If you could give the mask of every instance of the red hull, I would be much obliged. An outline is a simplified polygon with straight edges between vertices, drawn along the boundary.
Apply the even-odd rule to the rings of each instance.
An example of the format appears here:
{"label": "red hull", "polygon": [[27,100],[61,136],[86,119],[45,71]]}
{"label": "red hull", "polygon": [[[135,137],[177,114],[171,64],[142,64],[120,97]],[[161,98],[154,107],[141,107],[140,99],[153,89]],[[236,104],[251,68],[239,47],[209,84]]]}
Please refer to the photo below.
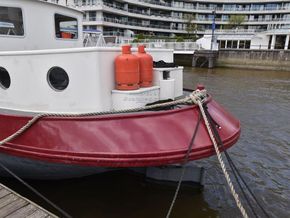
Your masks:
{"label": "red hull", "polygon": [[[0,146],[0,152],[11,155],[49,162],[89,166],[106,167],[140,167],[164,165],[182,162],[185,155],[198,119],[199,110],[197,106],[187,106],[183,108],[168,111],[154,112],[146,112],[131,114],[108,115],[91,117],[64,118],[54,117],[43,118],[36,123],[20,136],[11,142]],[[237,120],[214,101],[210,99],[208,101],[208,110],[212,117],[221,127],[219,133],[226,148],[230,147],[238,140],[240,133],[240,122]],[[190,156],[190,160],[194,160],[204,158],[213,155],[215,152],[203,122],[201,122]],[[0,115],[0,138],[3,139],[10,135],[28,122],[32,117]]]}

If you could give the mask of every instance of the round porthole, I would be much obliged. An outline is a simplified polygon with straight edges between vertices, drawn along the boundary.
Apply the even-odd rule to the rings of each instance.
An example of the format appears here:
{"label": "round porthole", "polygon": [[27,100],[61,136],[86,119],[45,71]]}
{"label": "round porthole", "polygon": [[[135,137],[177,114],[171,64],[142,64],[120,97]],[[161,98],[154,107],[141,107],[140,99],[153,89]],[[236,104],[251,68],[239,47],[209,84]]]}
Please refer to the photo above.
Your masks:
{"label": "round porthole", "polygon": [[0,68],[0,87],[4,89],[8,89],[10,87],[11,81],[10,76],[8,72],[5,68],[1,67]]}
{"label": "round porthole", "polygon": [[48,72],[47,79],[50,86],[54,89],[58,91],[61,91],[67,88],[69,83],[69,78],[67,73],[66,72],[66,71],[59,67],[52,67]]}

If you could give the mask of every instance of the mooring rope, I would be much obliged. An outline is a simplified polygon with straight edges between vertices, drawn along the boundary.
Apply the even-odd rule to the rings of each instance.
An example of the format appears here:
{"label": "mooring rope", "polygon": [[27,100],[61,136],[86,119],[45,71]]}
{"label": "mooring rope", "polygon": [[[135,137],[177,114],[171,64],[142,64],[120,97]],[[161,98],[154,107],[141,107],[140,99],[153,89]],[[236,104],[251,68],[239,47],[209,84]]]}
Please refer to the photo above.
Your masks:
{"label": "mooring rope", "polygon": [[62,215],[62,217],[68,218],[72,218],[72,216],[70,215],[65,211],[58,206],[47,198],[37,190],[30,185],[22,179],[19,177],[2,163],[0,159],[0,167],[14,178],[17,180],[31,191],[36,194],[36,195],[42,199],[48,204]]}
{"label": "mooring rope", "polygon": [[248,218],[248,215],[241,202],[237,193],[236,192],[232,182],[228,173],[221,155],[221,153],[219,150],[218,145],[216,141],[209,122],[204,110],[203,105],[201,101],[198,97],[194,95],[190,95],[190,98],[191,96],[193,102],[198,105],[205,123],[208,133],[214,146],[215,152],[216,150],[217,157],[228,185],[230,189],[231,193],[235,200],[236,204],[239,209],[241,213],[244,218]]}
{"label": "mooring rope", "polygon": [[250,195],[254,201],[258,206],[267,218],[271,217],[270,216],[264,208],[248,185],[245,180],[240,173],[235,164],[228,153],[226,149],[225,151],[224,145],[220,136],[217,130],[215,122],[208,111],[206,106],[204,106],[205,110],[205,112],[209,120],[209,124],[210,123],[214,134],[220,146],[224,149],[224,153],[227,160],[235,178],[252,212],[255,217],[258,217],[257,213],[255,212],[254,208],[242,187],[242,185],[239,180],[240,179],[248,191]]}
{"label": "mooring rope", "polygon": [[185,155],[183,163],[181,164],[182,168],[182,171],[177,185],[175,193],[168,211],[166,217],[167,218],[169,218],[171,214],[173,207],[174,206],[182,183],[186,168],[185,169],[185,164],[188,162],[190,154],[191,151],[198,131],[201,120],[201,113],[199,113],[198,121],[197,122],[194,131],[193,135],[189,144],[188,147],[186,155]]}
{"label": "mooring rope", "polygon": [[[11,141],[16,138],[23,133],[28,129],[35,123],[42,118],[47,117],[85,117],[92,116],[109,115],[127,113],[139,112],[148,110],[157,109],[155,108],[174,106],[180,104],[184,104],[193,103],[190,96],[186,96],[186,97],[174,101],[151,105],[138,108],[120,110],[112,111],[97,112],[87,113],[47,113],[39,114],[35,116],[30,120],[22,127],[14,133],[4,139],[0,141],[0,145],[2,145]],[[200,99],[205,99],[207,95],[206,90],[201,90],[203,91],[195,90],[191,95],[195,96]]]}

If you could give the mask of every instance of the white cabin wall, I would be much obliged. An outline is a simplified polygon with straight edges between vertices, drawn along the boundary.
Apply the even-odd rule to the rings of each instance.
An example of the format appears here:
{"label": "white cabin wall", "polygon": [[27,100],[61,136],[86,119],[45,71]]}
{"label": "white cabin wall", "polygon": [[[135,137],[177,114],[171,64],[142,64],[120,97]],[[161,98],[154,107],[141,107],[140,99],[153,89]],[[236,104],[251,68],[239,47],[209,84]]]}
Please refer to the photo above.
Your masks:
{"label": "white cabin wall", "polygon": [[[0,51],[7,51],[36,50],[45,49],[64,48],[68,48],[83,47],[82,24],[82,13],[78,11],[61,6],[44,2],[39,1],[27,0],[1,0],[0,5],[3,6],[18,7],[22,9],[25,35],[17,37],[11,36],[6,36],[0,35]],[[78,26],[79,36],[77,40],[71,39],[72,40],[57,39],[55,35],[54,14],[57,13],[74,17],[78,19]]]}
{"label": "white cabin wall", "polygon": [[[11,86],[6,90],[0,89],[0,107],[17,110],[45,112],[84,112],[108,110],[105,106],[111,103],[104,104],[102,97],[108,97],[103,95],[101,88],[102,84],[99,68],[99,53],[95,52],[84,52],[74,51],[67,53],[58,52],[37,54],[31,55],[30,52],[24,55],[0,56],[1,65],[10,73],[11,81]],[[66,90],[60,91],[56,91],[51,88],[47,81],[47,73],[52,66],[57,66],[62,68],[69,74],[69,84]],[[107,76],[110,77],[109,73]]]}
{"label": "white cabin wall", "polygon": [[[79,113],[102,111],[107,111],[112,109],[112,100],[111,93],[115,86],[114,77],[114,60],[121,52],[120,48],[108,48],[82,48],[68,49],[48,50],[34,51],[12,52],[0,52],[0,66],[5,68],[9,72],[11,79],[11,86],[5,90],[0,87],[0,108],[34,112],[56,112]],[[47,74],[50,68],[56,66],[63,68],[69,74],[69,84],[66,90],[60,91],[56,91],[51,88],[47,81]],[[173,62],[173,50],[163,50],[152,49],[148,52],[153,55],[154,61],[162,60],[169,62]]]}

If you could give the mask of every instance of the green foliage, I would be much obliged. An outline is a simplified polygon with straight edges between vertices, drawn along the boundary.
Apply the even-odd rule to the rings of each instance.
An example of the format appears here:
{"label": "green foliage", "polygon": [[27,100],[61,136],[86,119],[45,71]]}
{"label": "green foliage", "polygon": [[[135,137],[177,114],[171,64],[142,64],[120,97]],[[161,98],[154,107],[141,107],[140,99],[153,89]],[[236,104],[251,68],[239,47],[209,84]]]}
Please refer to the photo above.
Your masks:
{"label": "green foliage", "polygon": [[184,38],[182,36],[178,36],[177,38],[176,36],[176,42],[184,42]]}
{"label": "green foliage", "polygon": [[134,38],[133,43],[138,43],[142,42],[146,39],[150,38],[150,36],[148,35],[145,36],[144,34],[138,34],[136,35],[135,36],[135,40]]}
{"label": "green foliage", "polygon": [[187,33],[187,37],[188,39],[192,39],[192,37],[195,41],[197,37],[197,24],[193,22],[195,19],[195,14],[188,14],[184,16],[184,20],[185,19],[187,20],[186,25],[186,29],[185,29]]}
{"label": "green foliage", "polygon": [[241,25],[245,20],[245,16],[243,15],[231,15],[229,20],[229,24],[230,28],[236,28],[240,26],[241,26]]}
{"label": "green foliage", "polygon": [[146,37],[142,34],[138,34],[137,36],[136,34],[136,39],[140,40],[144,40],[145,38]]}
{"label": "green foliage", "polygon": [[148,35],[138,34],[140,35],[136,35],[134,40],[131,42],[136,43],[140,43],[148,41],[160,40],[164,40],[166,42],[177,42],[192,41],[196,41],[199,37],[195,34],[184,35],[170,36],[162,36]]}
{"label": "green foliage", "polygon": [[188,34],[189,35],[195,31],[197,30],[197,25],[194,23],[193,23],[195,16],[196,15],[191,14],[189,15],[187,15],[183,17],[187,20],[186,25],[186,30]]}

